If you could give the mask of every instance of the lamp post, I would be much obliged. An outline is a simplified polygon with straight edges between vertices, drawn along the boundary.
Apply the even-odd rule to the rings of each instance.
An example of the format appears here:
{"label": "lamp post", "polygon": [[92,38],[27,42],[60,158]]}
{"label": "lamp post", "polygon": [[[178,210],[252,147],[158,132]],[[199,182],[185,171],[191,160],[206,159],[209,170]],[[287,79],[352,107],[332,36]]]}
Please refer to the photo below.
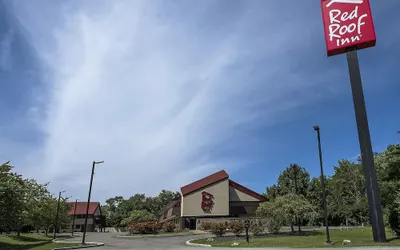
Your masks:
{"label": "lamp post", "polygon": [[82,244],[85,244],[85,240],[87,228],[87,223],[89,208],[90,204],[91,192],[93,180],[95,165],[104,163],[104,161],[98,161],[100,162],[93,161],[90,182],[89,190],[88,199],[86,210],[85,218],[84,229],[82,240]]}
{"label": "lamp post", "polygon": [[317,132],[318,146],[319,153],[320,167],[321,176],[320,176],[322,188],[322,199],[324,214],[325,223],[326,231],[326,244],[331,244],[330,236],[329,232],[328,219],[327,213],[326,196],[325,180],[324,177],[323,166],[322,153],[320,135],[320,130],[319,126],[313,126],[314,130]]}
{"label": "lamp post", "polygon": [[59,192],[57,207],[57,210],[55,220],[54,226],[53,239],[57,238],[56,237],[56,233],[58,225],[56,224],[58,224],[59,210],[60,206],[60,202],[61,194],[67,191],[64,190]]}
{"label": "lamp post", "polygon": [[78,199],[76,199],[74,207],[74,212],[73,217],[72,228],[71,233],[72,231],[72,235],[74,235],[75,224],[76,214],[77,205]]}

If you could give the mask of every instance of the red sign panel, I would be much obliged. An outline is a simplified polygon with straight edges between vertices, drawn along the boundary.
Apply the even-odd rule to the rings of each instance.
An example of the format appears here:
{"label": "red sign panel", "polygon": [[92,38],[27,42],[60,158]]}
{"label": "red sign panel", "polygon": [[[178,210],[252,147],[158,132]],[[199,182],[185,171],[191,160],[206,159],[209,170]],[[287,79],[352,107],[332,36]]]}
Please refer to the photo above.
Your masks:
{"label": "red sign panel", "polygon": [[325,35],[327,51],[328,57],[346,52],[346,48],[353,47],[360,49],[375,46],[376,42],[376,38],[370,6],[369,0],[321,0],[322,13]]}
{"label": "red sign panel", "polygon": [[204,191],[200,194],[202,194],[202,198],[201,207],[205,213],[210,213],[214,205],[213,198],[214,200],[214,196],[211,194],[207,192]]}

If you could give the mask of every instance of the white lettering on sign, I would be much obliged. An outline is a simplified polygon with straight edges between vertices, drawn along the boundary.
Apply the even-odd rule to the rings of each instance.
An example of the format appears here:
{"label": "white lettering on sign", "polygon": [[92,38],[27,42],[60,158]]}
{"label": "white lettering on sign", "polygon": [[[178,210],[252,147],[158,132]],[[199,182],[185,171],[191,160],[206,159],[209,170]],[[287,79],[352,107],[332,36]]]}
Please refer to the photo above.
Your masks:
{"label": "white lettering on sign", "polygon": [[326,6],[326,7],[330,7],[333,3],[340,3],[355,4],[362,4],[363,2],[363,0],[331,0]]}
{"label": "white lettering on sign", "polygon": [[[362,20],[369,15],[365,14],[359,16],[358,11],[358,6],[351,12],[343,12],[337,9],[333,9],[329,11],[329,17],[330,21],[329,30],[329,35],[330,41],[334,41],[335,38],[337,46],[342,46],[352,42],[359,41],[362,35],[361,28],[366,23]],[[343,25],[342,23],[351,20],[355,20],[351,24]],[[334,1],[339,1],[337,0],[331,0]]]}

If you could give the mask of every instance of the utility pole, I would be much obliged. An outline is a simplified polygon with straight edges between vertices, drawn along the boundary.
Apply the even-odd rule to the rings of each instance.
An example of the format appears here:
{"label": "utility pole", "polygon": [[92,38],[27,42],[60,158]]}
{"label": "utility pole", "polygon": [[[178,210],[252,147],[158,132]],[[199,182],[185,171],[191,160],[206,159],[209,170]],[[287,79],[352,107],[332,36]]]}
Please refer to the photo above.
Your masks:
{"label": "utility pole", "polygon": [[87,223],[89,210],[91,195],[92,186],[94,173],[95,167],[96,164],[100,164],[105,162],[104,161],[100,161],[100,162],[93,161],[92,168],[91,176],[90,181],[89,189],[88,200],[86,210],[85,219],[83,235],[82,240],[82,244],[85,244],[86,233],[87,229]]}
{"label": "utility pole", "polygon": [[56,234],[58,226],[57,223],[58,225],[59,210],[60,206],[60,202],[61,194],[65,192],[65,189],[64,191],[60,191],[59,193],[57,207],[56,216],[54,226],[53,239],[57,238],[56,237]]}
{"label": "utility pole", "polygon": [[74,207],[73,221],[72,228],[72,235],[74,235],[75,224],[76,214],[77,205],[78,199],[76,199]]}

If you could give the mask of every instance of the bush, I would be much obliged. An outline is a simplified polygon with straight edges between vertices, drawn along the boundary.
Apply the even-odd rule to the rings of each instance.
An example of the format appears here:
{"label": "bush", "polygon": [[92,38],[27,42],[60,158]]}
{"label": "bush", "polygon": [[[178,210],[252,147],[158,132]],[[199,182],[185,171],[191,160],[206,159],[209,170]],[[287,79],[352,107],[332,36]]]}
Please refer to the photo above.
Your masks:
{"label": "bush", "polygon": [[127,226],[127,229],[131,235],[136,233],[141,234],[145,234],[156,233],[161,229],[161,225],[160,223],[150,222],[141,222],[137,223],[134,223]]}
{"label": "bush", "polygon": [[396,235],[396,236],[400,236],[400,212],[398,212],[394,209],[390,209],[392,210],[389,210],[389,214],[388,219],[389,225],[391,229]]}
{"label": "bush", "polygon": [[257,222],[259,223],[255,222],[251,223],[251,224],[249,229],[251,233],[255,236],[261,235],[264,231],[264,227],[261,221]]}
{"label": "bush", "polygon": [[231,231],[236,235],[234,236],[239,236],[243,233],[244,229],[244,224],[240,221],[232,221],[229,223],[229,227]]}
{"label": "bush", "polygon": [[212,226],[213,223],[208,221],[205,221],[201,223],[201,228],[204,230],[211,230]]}
{"label": "bush", "polygon": [[163,224],[163,228],[165,231],[166,232],[174,232],[175,228],[175,224],[172,222],[167,222]]}
{"label": "bush", "polygon": [[225,224],[226,223],[220,222],[214,222],[216,223],[212,223],[211,230],[212,234],[217,235],[215,236],[219,237],[223,236],[226,232],[226,228],[227,228]]}
{"label": "bush", "polygon": [[272,217],[269,217],[266,222],[266,226],[268,230],[268,232],[276,234],[279,233],[280,230],[282,226],[282,222],[278,219],[276,219]]}

